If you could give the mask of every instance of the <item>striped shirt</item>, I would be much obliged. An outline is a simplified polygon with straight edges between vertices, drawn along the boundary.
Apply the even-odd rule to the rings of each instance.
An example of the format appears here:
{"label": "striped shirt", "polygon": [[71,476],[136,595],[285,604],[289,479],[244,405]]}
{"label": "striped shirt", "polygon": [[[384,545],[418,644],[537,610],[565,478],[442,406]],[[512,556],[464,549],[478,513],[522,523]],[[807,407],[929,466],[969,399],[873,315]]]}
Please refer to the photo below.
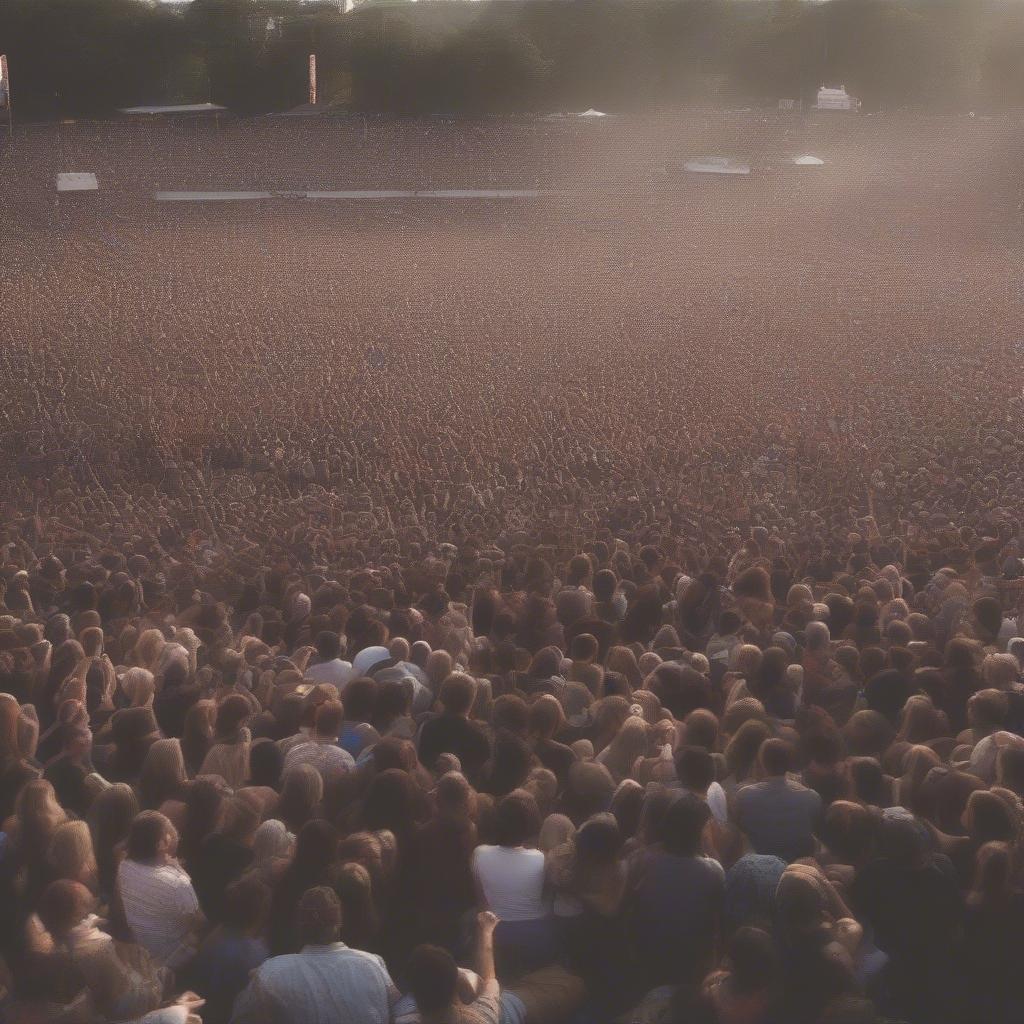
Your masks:
{"label": "striped shirt", "polygon": [[138,944],[145,948],[159,964],[174,967],[186,961],[192,953],[188,943],[194,922],[192,917],[200,912],[199,904],[188,874],[178,864],[147,864],[127,859],[119,865],[116,884],[127,922]]}

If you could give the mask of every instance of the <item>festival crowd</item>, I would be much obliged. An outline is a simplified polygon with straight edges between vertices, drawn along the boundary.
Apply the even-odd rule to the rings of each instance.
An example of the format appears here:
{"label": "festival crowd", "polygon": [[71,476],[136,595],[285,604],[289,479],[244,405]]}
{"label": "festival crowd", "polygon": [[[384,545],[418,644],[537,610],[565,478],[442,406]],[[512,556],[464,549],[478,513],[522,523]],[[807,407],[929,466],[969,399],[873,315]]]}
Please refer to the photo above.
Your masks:
{"label": "festival crowd", "polygon": [[815,547],[795,547],[780,531],[755,525],[731,549],[688,555],[664,536],[602,531],[572,557],[551,561],[523,541],[425,545],[417,564],[336,568],[295,557],[232,564],[210,544],[166,551],[155,537],[106,545],[77,532],[53,536],[38,515],[10,521],[0,539],[0,939],[3,1018],[15,1024],[271,1024],[604,1024],[869,1024],[886,1018],[920,1024],[1021,1021],[1024,999],[1013,968],[1023,939],[1024,623],[1016,621],[1023,569],[1020,524],[994,514],[970,527],[929,519],[900,534],[882,532],[872,515]]}

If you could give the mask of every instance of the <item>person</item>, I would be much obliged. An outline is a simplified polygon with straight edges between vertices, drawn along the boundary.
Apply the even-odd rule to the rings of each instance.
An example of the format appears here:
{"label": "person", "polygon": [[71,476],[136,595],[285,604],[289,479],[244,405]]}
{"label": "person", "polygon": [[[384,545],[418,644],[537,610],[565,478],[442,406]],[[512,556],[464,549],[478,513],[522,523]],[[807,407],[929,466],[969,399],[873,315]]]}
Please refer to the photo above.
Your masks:
{"label": "person", "polygon": [[[167,977],[141,948],[118,943],[99,928],[92,895],[81,883],[61,879],[50,884],[40,898],[39,915],[58,952],[67,953],[69,966],[84,982],[89,1004],[97,1019],[111,1022],[143,1018],[161,1007]],[[174,1002],[187,1012],[192,1014],[204,1005],[203,999],[187,991]]]}
{"label": "person", "polygon": [[314,730],[309,740],[292,747],[284,758],[284,771],[288,772],[299,765],[311,765],[318,770],[325,781],[351,771],[355,766],[355,758],[338,743],[344,717],[344,706],[340,700],[327,700],[316,709]]}
{"label": "person", "polygon": [[394,1008],[394,1024],[440,1024],[482,1022],[495,1024],[558,1024],[570,1020],[582,1003],[584,991],[582,981],[557,965],[529,974],[513,987],[500,987],[496,976],[494,952],[494,932],[499,922],[493,912],[481,911],[477,916],[476,973],[459,967],[449,952],[432,945],[420,945],[411,954],[408,970],[410,990]]}
{"label": "person", "polygon": [[420,763],[432,770],[441,754],[451,754],[457,757],[463,772],[471,782],[477,780],[485,763],[491,755],[491,747],[487,737],[469,718],[477,687],[476,681],[465,673],[455,672],[447,676],[441,685],[439,699],[442,709],[441,713],[425,722],[420,731],[418,746]]}
{"label": "person", "polygon": [[343,692],[348,682],[355,677],[352,664],[342,659],[342,646],[341,639],[337,633],[329,630],[323,630],[317,634],[315,642],[316,660],[305,668],[305,677],[318,683],[329,683],[336,687],[339,694]]}
{"label": "person", "polygon": [[788,778],[787,774],[793,765],[793,751],[787,742],[776,738],[769,738],[762,743],[758,757],[763,781],[741,788],[736,795],[736,819],[738,826],[747,834],[755,853],[776,856],[787,862],[812,854],[815,847],[815,832],[821,812],[821,798],[816,792]]}
{"label": "person", "polygon": [[[477,916],[478,937],[477,944],[477,960],[478,982],[472,991],[472,1000],[467,1002],[460,998],[459,988],[460,976],[458,966],[450,953],[435,946],[421,945],[413,951],[409,965],[410,993],[420,1024],[498,1024],[502,1017],[501,992],[495,969],[493,936],[499,920],[491,911],[482,911]],[[395,1024],[414,1024],[408,1011],[403,1014],[401,1001],[395,1011]],[[518,1010],[524,1018],[525,1012],[520,1005],[513,1008],[513,1014]],[[510,994],[504,998],[509,1003],[516,998]]]}
{"label": "person", "polygon": [[524,791],[514,791],[501,799],[496,809],[494,834],[495,845],[482,844],[473,852],[472,867],[482,909],[489,909],[498,916],[499,925],[495,936],[500,978],[511,979],[554,962],[559,952],[556,932],[545,892],[545,855],[534,847],[541,823],[535,799]]}
{"label": "person", "polygon": [[115,893],[121,913],[136,942],[148,951],[158,965],[175,970],[187,964],[195,954],[197,933],[205,923],[190,877],[175,859],[179,835],[167,817],[155,811],[142,811],[133,821],[127,837],[126,856],[117,870]]}
{"label": "person", "polygon": [[668,805],[657,831],[657,840],[653,845],[637,851],[629,862],[626,912],[632,940],[638,954],[638,971],[645,991],[659,986],[699,980],[708,967],[719,929],[724,890],[725,872],[717,861],[701,855],[701,836],[711,814],[705,801],[691,793],[684,793]]}
{"label": "person", "polygon": [[298,928],[303,945],[300,952],[270,958],[255,971],[251,980],[236,1000],[231,1020],[235,1024],[334,1024],[339,1020],[358,1024],[388,1024],[400,996],[380,956],[349,948],[339,940],[342,923],[342,908],[336,893],[325,885],[306,890],[298,904]]}
{"label": "person", "polygon": [[1015,974],[1015,950],[1019,949],[1024,938],[1024,895],[1015,883],[1011,847],[1008,843],[993,841],[984,844],[976,853],[974,874],[966,899],[963,942],[962,946],[966,979],[966,1003],[979,1017],[994,1024],[1008,1024],[1023,1017],[1024,1003]]}
{"label": "person", "polygon": [[202,1012],[203,1024],[227,1024],[231,1016],[234,1001],[248,983],[250,976],[269,956],[269,948],[262,934],[270,904],[270,890],[258,878],[248,878],[230,884],[223,893],[221,923],[201,943],[197,955],[188,968],[182,980],[206,1002]]}
{"label": "person", "polygon": [[963,921],[964,909],[957,885],[955,872],[948,858],[931,852],[929,831],[905,811],[886,817],[881,833],[881,855],[863,867],[854,880],[850,890],[851,903],[873,931],[875,944],[891,958],[889,984],[894,1008],[913,1022],[955,1020],[954,1005],[962,993],[957,991],[956,942]]}

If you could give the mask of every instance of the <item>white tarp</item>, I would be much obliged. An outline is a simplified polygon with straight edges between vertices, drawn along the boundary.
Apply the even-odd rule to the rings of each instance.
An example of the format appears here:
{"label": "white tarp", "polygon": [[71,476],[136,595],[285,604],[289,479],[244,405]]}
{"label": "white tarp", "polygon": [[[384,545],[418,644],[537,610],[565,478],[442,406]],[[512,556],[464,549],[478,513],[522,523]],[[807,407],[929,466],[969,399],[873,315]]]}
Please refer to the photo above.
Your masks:
{"label": "white tarp", "polygon": [[99,187],[96,174],[88,172],[68,172],[56,174],[56,187],[58,192],[70,192],[97,191]]}
{"label": "white tarp", "polygon": [[793,161],[793,163],[798,166],[824,166],[824,160],[810,155],[802,155],[797,157]]}
{"label": "white tarp", "polygon": [[609,115],[592,108],[578,114],[577,116],[583,118],[603,118]]}
{"label": "white tarp", "polygon": [[143,106],[120,108],[120,113],[131,114],[157,114],[222,112],[228,109],[222,106],[207,102],[198,104]]}
{"label": "white tarp", "polygon": [[727,157],[712,156],[693,159],[683,164],[685,171],[694,173],[737,175],[749,175],[751,171],[750,165]]}

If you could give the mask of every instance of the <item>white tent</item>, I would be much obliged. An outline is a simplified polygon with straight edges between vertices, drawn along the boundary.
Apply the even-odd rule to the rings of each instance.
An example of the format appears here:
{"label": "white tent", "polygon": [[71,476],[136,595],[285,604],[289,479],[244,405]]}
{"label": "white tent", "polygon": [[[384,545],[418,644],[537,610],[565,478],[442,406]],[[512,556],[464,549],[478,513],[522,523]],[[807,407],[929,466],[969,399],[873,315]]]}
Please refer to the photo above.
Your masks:
{"label": "white tent", "polygon": [[576,116],[583,118],[603,118],[609,115],[595,109],[591,108],[579,114]]}
{"label": "white tent", "polygon": [[59,193],[93,191],[98,191],[99,187],[96,175],[90,172],[66,172],[56,174],[56,188]]}
{"label": "white tent", "polygon": [[733,175],[748,175],[752,172],[749,164],[726,157],[714,156],[709,156],[694,159],[684,163],[684,169],[688,172],[695,173]]}
{"label": "white tent", "polygon": [[825,161],[817,157],[809,155],[802,155],[794,158],[793,163],[797,166],[823,166]]}

